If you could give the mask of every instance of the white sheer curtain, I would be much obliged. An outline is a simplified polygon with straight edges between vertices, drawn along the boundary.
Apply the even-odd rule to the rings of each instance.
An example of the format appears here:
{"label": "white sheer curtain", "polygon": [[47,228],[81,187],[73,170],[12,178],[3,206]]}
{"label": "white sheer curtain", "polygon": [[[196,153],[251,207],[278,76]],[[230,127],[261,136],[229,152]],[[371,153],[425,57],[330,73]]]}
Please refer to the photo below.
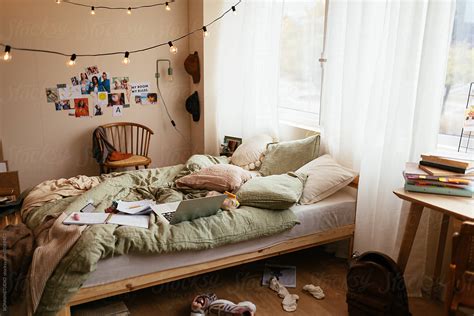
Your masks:
{"label": "white sheer curtain", "polygon": [[[406,213],[401,211],[402,203],[391,191],[403,185],[402,172],[406,161],[417,161],[421,152],[432,150],[436,146],[443,92],[449,40],[455,4],[450,1],[335,1],[331,0],[329,6],[327,45],[327,65],[323,98],[322,121],[324,132],[322,139],[328,151],[342,163],[360,171],[360,179],[357,211],[355,251],[379,250],[396,258],[398,251],[396,246]],[[426,255],[426,230],[423,221],[417,235],[417,241],[405,274],[411,294],[418,294]]]}
{"label": "white sheer curtain", "polygon": [[[282,0],[246,0],[237,6],[237,15],[227,17],[224,22],[214,25],[211,30],[211,35],[205,42],[206,58],[205,62],[206,90],[206,108],[216,109],[211,119],[215,119],[216,131],[212,133],[206,133],[207,137],[215,137],[214,143],[222,142],[224,135],[248,137],[261,132],[276,134],[278,121],[277,117],[280,33],[282,20]],[[237,1],[220,1],[221,7],[212,9],[220,11],[227,9]],[[205,5],[212,5],[212,2]]]}

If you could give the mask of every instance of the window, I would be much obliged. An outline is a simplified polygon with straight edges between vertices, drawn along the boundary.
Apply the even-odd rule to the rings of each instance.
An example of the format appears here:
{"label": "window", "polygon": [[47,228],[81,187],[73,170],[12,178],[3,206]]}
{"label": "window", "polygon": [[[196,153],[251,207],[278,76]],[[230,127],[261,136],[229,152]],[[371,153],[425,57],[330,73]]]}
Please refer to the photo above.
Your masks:
{"label": "window", "polygon": [[[457,149],[463,123],[470,83],[474,81],[474,3],[470,0],[457,0],[452,37],[448,60],[447,73],[445,83],[445,92],[443,100],[442,113],[440,125],[440,131],[439,144],[443,147],[449,147]],[[474,95],[471,99],[472,106],[474,104]],[[474,140],[472,144],[474,147]]]}
{"label": "window", "polygon": [[300,0],[296,1],[286,0],[283,6],[283,16],[281,33],[280,54],[279,103],[279,116],[281,121],[304,127],[315,127],[319,125],[320,103],[322,79],[322,64],[319,59],[323,52],[326,12],[326,0]]}

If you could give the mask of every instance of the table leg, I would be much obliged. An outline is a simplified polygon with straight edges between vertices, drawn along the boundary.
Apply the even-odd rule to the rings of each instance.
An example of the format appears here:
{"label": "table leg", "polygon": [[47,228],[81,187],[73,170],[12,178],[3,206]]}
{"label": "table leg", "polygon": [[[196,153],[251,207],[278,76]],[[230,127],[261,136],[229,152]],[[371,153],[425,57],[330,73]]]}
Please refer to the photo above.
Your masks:
{"label": "table leg", "polygon": [[403,236],[402,242],[399,253],[397,262],[400,269],[402,273],[404,273],[407,263],[413,244],[416,233],[418,228],[422,213],[423,209],[423,205],[412,202],[410,206],[408,217],[405,226],[405,230]]}
{"label": "table leg", "polygon": [[436,262],[433,277],[432,279],[431,298],[434,298],[435,293],[439,285],[439,279],[441,272],[442,265],[443,261],[446,242],[450,219],[449,215],[443,213],[443,218],[442,218],[440,234],[436,258]]}

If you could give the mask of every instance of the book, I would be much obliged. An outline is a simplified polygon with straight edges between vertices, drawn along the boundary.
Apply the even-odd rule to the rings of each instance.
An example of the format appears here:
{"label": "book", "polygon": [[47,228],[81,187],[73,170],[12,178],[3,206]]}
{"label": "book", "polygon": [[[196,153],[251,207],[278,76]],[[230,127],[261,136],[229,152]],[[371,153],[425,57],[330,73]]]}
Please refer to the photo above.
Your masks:
{"label": "book", "polygon": [[152,212],[151,205],[155,205],[153,200],[144,200],[128,202],[123,201],[119,200],[118,202],[117,200],[117,210],[123,213],[135,215],[142,215],[149,214]]}
{"label": "book", "polygon": [[419,165],[419,168],[428,174],[434,176],[440,176],[459,177],[464,177],[469,176],[474,177],[474,172],[463,174],[458,173],[433,167],[429,166],[421,165]]}
{"label": "book", "polygon": [[470,198],[474,197],[474,193],[468,190],[462,189],[444,187],[430,186],[420,186],[406,183],[405,185],[405,189],[406,191],[415,192],[428,193],[446,195],[453,196],[470,197]]}
{"label": "book", "polygon": [[145,228],[149,228],[149,215],[126,215],[107,213],[91,213],[73,212],[67,217],[63,220],[63,224],[72,225],[83,225],[106,224],[112,224],[124,226],[128,226]]}
{"label": "book", "polygon": [[466,169],[458,167],[450,166],[423,160],[418,163],[421,165],[449,171],[460,174],[465,174],[469,173],[474,172],[474,168],[468,169]]}
{"label": "book", "polygon": [[444,166],[468,170],[472,168],[474,172],[474,160],[470,156],[457,154],[457,155],[448,156],[446,155],[430,155],[422,154],[421,157],[423,162],[428,162],[433,163]]}
{"label": "book", "polygon": [[282,265],[266,263],[265,266],[262,278],[262,286],[268,286],[272,277],[276,277],[279,282],[286,287],[296,288],[296,266],[286,265]]}

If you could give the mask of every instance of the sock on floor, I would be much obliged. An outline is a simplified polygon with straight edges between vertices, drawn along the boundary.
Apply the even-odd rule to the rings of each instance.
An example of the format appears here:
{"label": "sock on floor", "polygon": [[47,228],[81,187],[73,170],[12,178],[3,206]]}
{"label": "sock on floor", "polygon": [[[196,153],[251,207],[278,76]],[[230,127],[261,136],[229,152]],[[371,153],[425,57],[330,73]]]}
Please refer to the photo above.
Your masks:
{"label": "sock on floor", "polygon": [[295,294],[290,294],[286,287],[281,284],[274,276],[270,281],[269,287],[273,290],[278,293],[278,296],[283,299],[282,303],[282,307],[285,311],[290,312],[294,312],[297,308],[297,301],[299,300],[299,296]]}
{"label": "sock on floor", "polygon": [[303,288],[304,291],[308,291],[312,296],[319,300],[324,299],[325,295],[323,291],[320,286],[316,286],[312,284],[308,284],[310,285],[305,285]]}

